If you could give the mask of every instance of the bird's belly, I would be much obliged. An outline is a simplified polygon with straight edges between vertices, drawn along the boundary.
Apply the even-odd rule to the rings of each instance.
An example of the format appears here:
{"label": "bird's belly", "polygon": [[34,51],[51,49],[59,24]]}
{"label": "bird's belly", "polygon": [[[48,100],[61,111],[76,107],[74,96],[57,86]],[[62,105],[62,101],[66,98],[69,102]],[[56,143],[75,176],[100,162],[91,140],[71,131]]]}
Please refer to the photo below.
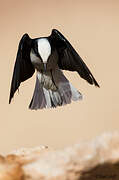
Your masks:
{"label": "bird's belly", "polygon": [[51,89],[49,90],[56,91],[57,89],[57,88],[53,81],[52,76],[50,71],[46,72],[42,72],[44,73],[39,72],[37,73],[39,81],[42,85],[42,86],[48,90]]}

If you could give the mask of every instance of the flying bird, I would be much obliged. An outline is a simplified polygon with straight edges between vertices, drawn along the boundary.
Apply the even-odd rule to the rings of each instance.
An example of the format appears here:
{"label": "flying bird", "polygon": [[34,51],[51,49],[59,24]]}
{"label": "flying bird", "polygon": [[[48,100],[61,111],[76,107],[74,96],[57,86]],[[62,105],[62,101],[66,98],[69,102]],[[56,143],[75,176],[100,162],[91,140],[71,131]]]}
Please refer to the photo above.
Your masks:
{"label": "flying bird", "polygon": [[32,77],[36,69],[37,72],[36,77],[36,83],[35,88],[31,102],[29,106],[30,109],[34,109],[53,108],[59,106],[65,105],[66,104],[70,104],[72,100],[74,101],[82,99],[82,95],[68,80],[64,75],[62,70],[75,71],[79,74],[81,78],[85,79],[89,84],[99,87],[99,85],[93,76],[91,72],[87,66],[67,39],[57,30],[53,29],[50,36],[31,39],[28,34],[24,34],[20,41],[19,45],[15,64],[14,69],[11,85],[9,101],[10,104],[15,93],[19,88],[20,84],[26,80]]}

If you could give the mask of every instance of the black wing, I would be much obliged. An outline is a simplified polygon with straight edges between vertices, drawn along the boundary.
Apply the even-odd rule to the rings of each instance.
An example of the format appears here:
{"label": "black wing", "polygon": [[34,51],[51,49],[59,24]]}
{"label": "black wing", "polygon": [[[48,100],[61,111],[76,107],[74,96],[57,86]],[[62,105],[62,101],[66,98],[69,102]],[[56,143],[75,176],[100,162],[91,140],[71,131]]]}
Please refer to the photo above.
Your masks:
{"label": "black wing", "polygon": [[59,68],[63,70],[76,71],[80,74],[79,75],[89,83],[99,87],[99,86],[97,82],[93,76],[89,69],[83,61],[82,59],[75,50],[69,42],[58,30],[54,29],[53,29],[50,37],[57,49],[58,50],[59,58],[58,64]]}
{"label": "black wing", "polygon": [[22,82],[26,80],[32,76],[35,71],[35,70],[31,62],[30,58],[31,42],[32,41],[28,35],[29,34],[24,34],[20,41],[17,54],[16,61],[15,63],[13,75],[11,85],[10,95],[9,99],[9,103],[10,103],[12,98],[13,98],[14,94],[19,87],[21,82]]}

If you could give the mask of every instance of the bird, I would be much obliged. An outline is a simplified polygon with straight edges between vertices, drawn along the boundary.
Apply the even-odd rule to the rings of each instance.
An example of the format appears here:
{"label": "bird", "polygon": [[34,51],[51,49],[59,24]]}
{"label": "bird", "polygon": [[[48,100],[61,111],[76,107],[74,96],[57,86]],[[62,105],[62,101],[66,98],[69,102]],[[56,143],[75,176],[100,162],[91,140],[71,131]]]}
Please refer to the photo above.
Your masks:
{"label": "bird", "polygon": [[36,70],[36,82],[35,87],[31,101],[29,107],[32,110],[47,108],[54,108],[68,104],[69,104],[73,101],[81,100],[83,96],[69,81],[64,74],[62,70],[71,71],[76,71],[79,75],[79,76],[85,80],[90,84],[95,86],[100,87],[89,69],[80,56],[74,48],[62,33],[56,29],[52,29],[51,34],[46,37],[42,37],[31,39],[27,33],[23,35],[19,43],[18,48],[12,79],[11,84],[9,100],[9,105],[15,93],[18,90],[21,83],[32,77]]}

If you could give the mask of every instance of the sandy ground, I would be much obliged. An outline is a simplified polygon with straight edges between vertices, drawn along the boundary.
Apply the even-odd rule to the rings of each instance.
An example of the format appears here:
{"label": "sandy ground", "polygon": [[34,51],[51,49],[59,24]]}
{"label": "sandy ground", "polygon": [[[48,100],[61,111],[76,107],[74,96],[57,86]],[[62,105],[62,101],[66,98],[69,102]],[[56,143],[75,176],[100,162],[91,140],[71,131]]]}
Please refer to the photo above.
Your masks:
{"label": "sandy ground", "polygon": [[[91,138],[105,131],[119,130],[119,69],[118,71],[119,63],[119,0],[94,0],[63,0],[57,1],[53,0],[49,1],[34,0],[18,1],[13,0],[9,1],[6,0],[1,2],[0,7],[0,83],[1,81],[0,93],[0,153],[6,153],[14,149],[22,147],[31,147],[38,146],[41,144],[50,146],[54,148],[60,148],[78,142],[79,140]],[[28,108],[33,92],[35,84],[35,76],[21,85],[19,95],[17,92],[11,105],[8,104],[9,92],[13,69],[19,41],[22,35],[27,32],[32,38],[49,35],[52,28],[57,28],[66,36],[91,70],[96,79],[102,87],[99,89],[89,85],[79,77],[77,73],[66,72],[65,74],[72,83],[84,96],[83,101],[73,103],[61,108],[36,111],[30,111]]]}

